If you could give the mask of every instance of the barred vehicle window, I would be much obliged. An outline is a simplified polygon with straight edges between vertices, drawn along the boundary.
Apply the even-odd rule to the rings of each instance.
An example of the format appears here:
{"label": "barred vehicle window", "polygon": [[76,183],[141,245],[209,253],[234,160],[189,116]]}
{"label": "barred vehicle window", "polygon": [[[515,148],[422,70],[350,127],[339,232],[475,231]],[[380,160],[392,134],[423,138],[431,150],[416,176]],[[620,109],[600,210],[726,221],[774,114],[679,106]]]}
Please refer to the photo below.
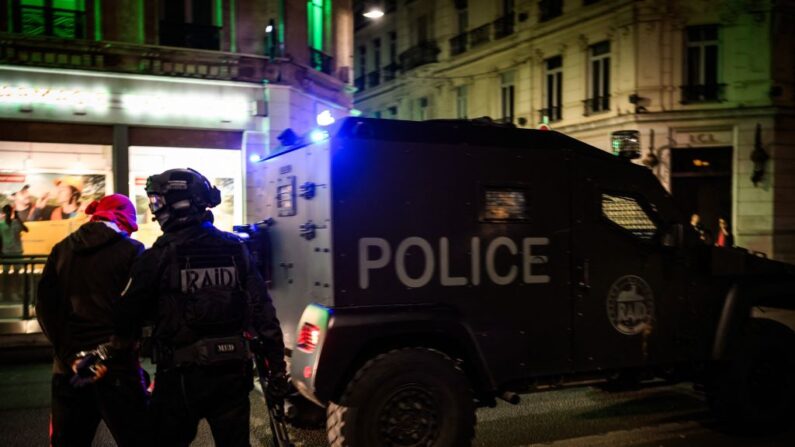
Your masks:
{"label": "barred vehicle window", "polygon": [[657,231],[657,226],[654,221],[644,209],[636,198],[622,195],[602,193],[602,213],[604,217],[633,234],[634,236],[644,240],[651,240]]}

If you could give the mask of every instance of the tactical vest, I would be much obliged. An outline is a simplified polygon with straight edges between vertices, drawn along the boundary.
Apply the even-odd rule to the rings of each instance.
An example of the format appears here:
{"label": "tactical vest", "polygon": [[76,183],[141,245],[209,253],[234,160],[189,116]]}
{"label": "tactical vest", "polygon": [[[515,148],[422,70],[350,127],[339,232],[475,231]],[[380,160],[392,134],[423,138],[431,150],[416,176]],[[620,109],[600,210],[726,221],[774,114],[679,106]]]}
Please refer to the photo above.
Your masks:
{"label": "tactical vest", "polygon": [[251,318],[251,301],[242,281],[246,276],[248,265],[242,246],[231,241],[219,241],[227,243],[206,243],[217,241],[207,235],[190,244],[170,245],[166,251],[171,261],[167,270],[167,293],[161,294],[158,319],[159,327],[154,358],[163,367],[177,367],[189,365],[208,365],[247,359],[249,355],[247,344],[243,337],[243,331],[249,326]]}

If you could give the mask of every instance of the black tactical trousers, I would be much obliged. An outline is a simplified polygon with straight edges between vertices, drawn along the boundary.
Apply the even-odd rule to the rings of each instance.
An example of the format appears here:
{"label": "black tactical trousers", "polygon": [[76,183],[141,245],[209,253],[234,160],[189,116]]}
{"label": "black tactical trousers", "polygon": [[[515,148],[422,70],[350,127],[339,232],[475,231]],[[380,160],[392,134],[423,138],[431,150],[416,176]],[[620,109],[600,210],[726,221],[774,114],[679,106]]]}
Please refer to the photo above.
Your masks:
{"label": "black tactical trousers", "polygon": [[192,366],[157,372],[152,403],[152,416],[154,425],[155,445],[172,447],[189,446],[196,435],[199,421],[205,418],[210,426],[216,447],[248,447],[250,434],[249,427],[250,406],[249,395],[253,387],[253,378],[250,362],[235,362],[221,366]]}
{"label": "black tactical trousers", "polygon": [[99,421],[103,420],[119,446],[123,447],[148,445],[148,426],[146,416],[147,397],[141,375],[136,371],[115,372],[110,370],[102,379],[93,384],[78,388],[73,387],[69,382],[71,375],[61,374],[54,374],[52,380],[51,447],[70,446],[91,446]]}

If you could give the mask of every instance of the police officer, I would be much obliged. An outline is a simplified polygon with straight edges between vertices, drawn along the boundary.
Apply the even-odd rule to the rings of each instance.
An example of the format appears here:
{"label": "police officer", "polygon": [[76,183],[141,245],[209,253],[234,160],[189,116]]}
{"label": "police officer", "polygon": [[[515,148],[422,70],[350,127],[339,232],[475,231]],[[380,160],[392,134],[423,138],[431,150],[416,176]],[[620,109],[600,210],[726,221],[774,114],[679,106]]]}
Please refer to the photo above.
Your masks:
{"label": "police officer", "polygon": [[253,372],[244,332],[252,332],[259,340],[268,364],[268,392],[271,398],[283,398],[287,390],[282,332],[264,283],[256,269],[252,268],[248,251],[238,237],[214,228],[209,209],[221,203],[220,192],[200,173],[191,169],[172,169],[148,178],[146,188],[151,210],[164,233],[133,267],[130,284],[122,297],[116,317],[116,332],[109,348],[110,353],[132,343],[145,319],[153,322],[153,358],[157,366],[154,392],[152,398],[153,444],[170,446],[188,446],[195,437],[199,420],[205,418],[209,424],[217,446],[249,446],[249,394],[253,386]]}

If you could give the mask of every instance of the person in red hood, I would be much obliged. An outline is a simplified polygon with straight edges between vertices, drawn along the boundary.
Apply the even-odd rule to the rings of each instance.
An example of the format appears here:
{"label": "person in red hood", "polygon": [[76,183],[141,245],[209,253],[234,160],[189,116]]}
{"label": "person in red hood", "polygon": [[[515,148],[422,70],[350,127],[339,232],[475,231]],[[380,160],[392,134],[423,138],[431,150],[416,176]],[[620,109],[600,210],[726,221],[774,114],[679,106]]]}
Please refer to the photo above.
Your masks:
{"label": "person in red hood", "polygon": [[55,245],[47,261],[39,284],[36,308],[39,324],[54,348],[52,387],[51,446],[90,446],[100,420],[104,420],[119,446],[146,445],[145,409],[147,397],[137,351],[133,349],[119,355],[103,366],[104,380],[87,379],[75,374],[76,366],[84,352],[107,340],[114,333],[113,312],[128,281],[133,262],[144,250],[143,244],[128,237],[137,230],[135,207],[125,195],[112,194],[90,204],[85,211],[92,218],[77,230]]}

